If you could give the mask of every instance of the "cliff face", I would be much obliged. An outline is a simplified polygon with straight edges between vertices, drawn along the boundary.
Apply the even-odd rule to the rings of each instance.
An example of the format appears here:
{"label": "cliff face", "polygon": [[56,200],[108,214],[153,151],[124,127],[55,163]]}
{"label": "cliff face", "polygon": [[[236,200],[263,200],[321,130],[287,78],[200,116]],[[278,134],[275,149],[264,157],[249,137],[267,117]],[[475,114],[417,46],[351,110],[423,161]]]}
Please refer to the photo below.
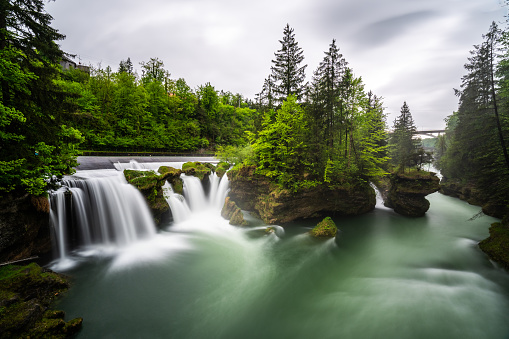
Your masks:
{"label": "cliff face", "polygon": [[380,191],[384,200],[384,205],[388,207],[393,208],[396,213],[407,216],[414,217],[419,217],[424,215],[428,210],[430,205],[429,201],[424,198],[429,194],[434,193],[440,189],[440,184],[439,179],[435,173],[422,171],[420,172],[412,172],[411,174],[399,173],[393,173],[387,178],[383,179],[376,184]]}
{"label": "cliff face", "polygon": [[28,195],[19,196],[13,195],[6,195],[0,201],[0,263],[22,259],[38,255],[43,255],[51,252],[51,241],[49,221],[49,211],[50,207],[48,199],[44,197],[36,197]]}
{"label": "cliff face", "polygon": [[254,173],[255,167],[244,167],[239,170],[230,170],[227,174],[230,180],[230,197],[242,210],[256,211],[267,224],[280,224],[299,219],[321,216],[326,214],[349,215],[357,215],[369,212],[374,209],[376,202],[376,196],[374,190],[367,184],[352,185],[348,187],[331,189],[323,185],[294,192],[278,188],[270,182],[268,178]]}

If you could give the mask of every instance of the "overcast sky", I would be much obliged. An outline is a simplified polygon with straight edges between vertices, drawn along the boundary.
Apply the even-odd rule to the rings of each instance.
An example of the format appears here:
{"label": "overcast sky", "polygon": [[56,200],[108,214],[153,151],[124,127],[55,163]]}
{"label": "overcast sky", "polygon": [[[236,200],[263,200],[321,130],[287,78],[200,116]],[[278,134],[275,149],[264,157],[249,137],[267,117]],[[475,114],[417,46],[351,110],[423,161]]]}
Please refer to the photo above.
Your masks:
{"label": "overcast sky", "polygon": [[473,45],[481,42],[493,20],[503,25],[506,10],[498,0],[219,0],[57,0],[47,4],[46,9],[54,18],[52,26],[68,37],[60,43],[64,51],[78,55],[82,64],[110,66],[117,71],[119,62],[129,57],[139,70],[139,63],[156,56],[163,61],[172,78],[184,78],[192,88],[210,82],[216,89],[240,93],[251,99],[260,91],[264,80],[270,73],[271,61],[278,49],[287,23],[294,29],[296,41],[303,50],[309,79],[334,39],[356,76],[362,77],[366,88],[383,97],[390,126],[406,100],[418,129],[442,129],[445,124],[443,119],[457,109],[457,101],[452,88],[459,88],[461,78],[465,73],[463,66]]}

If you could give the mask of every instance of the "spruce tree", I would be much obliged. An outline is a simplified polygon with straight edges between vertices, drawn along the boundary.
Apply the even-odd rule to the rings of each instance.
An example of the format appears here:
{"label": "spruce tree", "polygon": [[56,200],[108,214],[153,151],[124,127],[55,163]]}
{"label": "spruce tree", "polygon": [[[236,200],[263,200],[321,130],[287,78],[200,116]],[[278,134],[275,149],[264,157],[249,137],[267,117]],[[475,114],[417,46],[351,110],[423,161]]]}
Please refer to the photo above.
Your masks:
{"label": "spruce tree", "polygon": [[416,128],[409,108],[405,100],[405,102],[401,108],[401,114],[394,120],[393,131],[389,141],[390,149],[390,155],[392,164],[396,166],[401,166],[401,168],[408,166],[416,165],[415,157],[418,153],[420,142],[418,139],[414,139],[413,136],[416,131]]}
{"label": "spruce tree", "polygon": [[274,91],[277,102],[282,103],[289,95],[295,95],[298,102],[302,99],[304,92],[305,70],[308,65],[301,65],[304,58],[302,49],[298,45],[295,39],[294,31],[287,23],[283,33],[283,40],[280,40],[281,45],[281,49],[275,53],[275,59],[272,61],[273,65],[271,69],[274,83]]}

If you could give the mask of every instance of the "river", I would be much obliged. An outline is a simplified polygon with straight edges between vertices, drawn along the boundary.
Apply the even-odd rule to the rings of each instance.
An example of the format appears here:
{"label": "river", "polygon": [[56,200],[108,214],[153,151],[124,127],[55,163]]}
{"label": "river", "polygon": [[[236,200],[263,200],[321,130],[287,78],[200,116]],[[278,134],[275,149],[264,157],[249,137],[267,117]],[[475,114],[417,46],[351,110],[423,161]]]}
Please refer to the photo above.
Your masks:
{"label": "river", "polygon": [[[71,276],[74,282],[72,288],[56,307],[65,311],[68,319],[84,317],[83,329],[77,338],[371,338],[473,338],[509,338],[509,275],[491,262],[477,247],[477,242],[487,237],[489,225],[497,219],[485,216],[470,220],[480,209],[462,201],[436,193],[428,196],[432,206],[424,218],[407,218],[396,214],[379,203],[374,211],[358,217],[332,217],[340,230],[337,238],[323,241],[311,238],[306,234],[319,220],[295,222],[266,235],[264,223],[254,220],[256,226],[245,228],[231,226],[220,215],[214,199],[194,190],[186,180],[187,215],[163,226],[162,230],[146,233],[134,241],[119,244],[106,241],[66,252],[65,259],[54,263],[53,268]],[[83,178],[116,177],[115,170],[102,171],[78,171],[77,176]]]}

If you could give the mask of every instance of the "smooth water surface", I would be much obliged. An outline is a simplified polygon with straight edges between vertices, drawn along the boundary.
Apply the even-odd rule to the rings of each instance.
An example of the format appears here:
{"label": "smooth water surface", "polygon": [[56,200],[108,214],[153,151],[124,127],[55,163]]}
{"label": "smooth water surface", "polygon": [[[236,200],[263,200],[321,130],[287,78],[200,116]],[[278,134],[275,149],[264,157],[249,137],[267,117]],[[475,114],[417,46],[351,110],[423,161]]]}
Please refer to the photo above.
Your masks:
{"label": "smooth water surface", "polygon": [[495,267],[477,247],[477,242],[488,236],[488,227],[495,219],[485,216],[469,221],[480,209],[461,201],[436,193],[428,197],[432,206],[424,218],[405,218],[381,206],[361,217],[333,218],[341,231],[336,239],[323,241],[310,238],[306,233],[318,220],[294,223],[267,235],[261,222],[255,229],[230,226],[220,215],[217,208],[195,208],[191,216],[180,222],[169,224],[154,236],[121,248],[109,255],[80,256],[78,265],[65,272],[73,277],[73,286],[57,307],[66,311],[67,318],[84,317],[83,328],[78,338],[390,338],[476,338],[509,338],[509,274]]}

